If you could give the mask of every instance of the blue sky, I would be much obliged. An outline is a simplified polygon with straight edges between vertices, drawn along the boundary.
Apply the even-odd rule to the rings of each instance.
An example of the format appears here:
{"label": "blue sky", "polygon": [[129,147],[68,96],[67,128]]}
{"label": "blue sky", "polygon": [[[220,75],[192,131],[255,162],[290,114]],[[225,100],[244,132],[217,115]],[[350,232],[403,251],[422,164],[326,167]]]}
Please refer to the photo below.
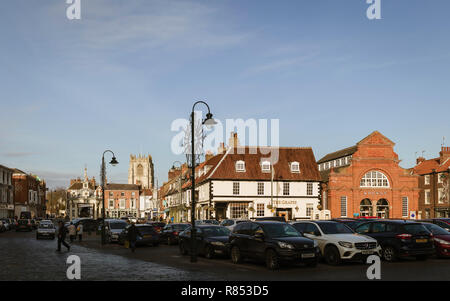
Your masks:
{"label": "blue sky", "polygon": [[450,141],[450,124],[448,120],[450,80],[450,2],[443,0],[382,0],[382,20],[367,20],[365,0],[303,0],[287,1],[235,0],[195,1],[81,0],[81,20],[67,20],[65,0],[2,1],[0,12],[0,130],[0,164],[35,173],[46,179],[51,187],[66,186],[71,177],[81,176],[86,163],[89,175],[98,178],[101,153],[112,148],[121,164],[108,169],[108,180],[126,183],[129,154],[150,153],[153,157],[159,182],[167,180],[167,170],[175,160],[183,160],[184,156],[171,154],[170,143],[175,133],[169,129],[173,120],[188,117],[193,102],[200,99],[208,101],[216,118],[223,121],[227,118],[280,119],[280,145],[285,146],[312,146],[318,160],[325,154],[354,144],[376,129],[395,142],[403,167],[413,167],[416,153],[424,151],[427,158],[437,156],[444,136]]}

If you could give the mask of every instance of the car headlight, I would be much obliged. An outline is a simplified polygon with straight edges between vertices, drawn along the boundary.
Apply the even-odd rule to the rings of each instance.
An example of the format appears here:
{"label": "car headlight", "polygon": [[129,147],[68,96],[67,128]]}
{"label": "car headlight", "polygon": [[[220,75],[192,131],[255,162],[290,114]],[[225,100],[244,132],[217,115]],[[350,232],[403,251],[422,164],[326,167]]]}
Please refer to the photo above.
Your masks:
{"label": "car headlight", "polygon": [[341,246],[347,248],[353,248],[353,244],[349,242],[340,241],[339,244]]}
{"label": "car headlight", "polygon": [[434,241],[438,242],[439,244],[446,245],[450,245],[450,242],[448,241],[443,240],[438,238],[434,238]]}
{"label": "car headlight", "polygon": [[294,249],[294,246],[290,244],[283,242],[278,242],[279,247],[285,249]]}
{"label": "car headlight", "polygon": [[314,239],[314,248],[317,248],[318,246],[317,240],[316,242]]}
{"label": "car headlight", "polygon": [[222,242],[216,241],[215,242],[211,242],[212,245],[217,246],[224,246],[226,245]]}

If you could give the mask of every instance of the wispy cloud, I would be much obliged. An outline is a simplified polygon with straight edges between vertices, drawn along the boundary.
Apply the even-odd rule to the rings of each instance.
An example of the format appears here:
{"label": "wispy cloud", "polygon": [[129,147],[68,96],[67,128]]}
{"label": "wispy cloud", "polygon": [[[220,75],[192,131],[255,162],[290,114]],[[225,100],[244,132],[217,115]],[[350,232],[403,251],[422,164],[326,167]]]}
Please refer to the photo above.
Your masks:
{"label": "wispy cloud", "polygon": [[34,153],[28,152],[7,152],[2,154],[6,157],[14,158],[19,157],[26,157],[34,155]]}

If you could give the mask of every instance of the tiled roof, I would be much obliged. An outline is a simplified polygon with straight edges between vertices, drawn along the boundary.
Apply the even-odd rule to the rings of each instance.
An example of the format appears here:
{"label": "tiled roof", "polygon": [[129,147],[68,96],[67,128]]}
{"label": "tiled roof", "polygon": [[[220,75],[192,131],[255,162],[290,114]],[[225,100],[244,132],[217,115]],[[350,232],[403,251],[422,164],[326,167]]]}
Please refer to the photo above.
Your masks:
{"label": "tiled roof", "polygon": [[321,159],[318,161],[316,162],[319,164],[330,161],[347,156],[352,155],[357,151],[357,146],[355,145],[356,146],[349,147],[326,155]]}
{"label": "tiled roof", "polygon": [[329,181],[329,177],[332,170],[334,171],[332,172],[339,172],[346,168],[348,168],[348,166],[343,166],[339,167],[335,167],[327,170],[320,171],[321,178],[323,182],[327,182]]}
{"label": "tiled roof", "polygon": [[106,185],[105,190],[140,190],[140,186],[135,184],[118,184],[110,183]]}
{"label": "tiled roof", "polygon": [[441,172],[448,171],[450,166],[450,158],[445,161],[441,166],[440,162],[440,158],[433,158],[435,159],[426,160],[420,163],[414,167],[414,173],[421,175],[429,174],[433,172],[433,168],[436,172]]}
{"label": "tiled roof", "polygon": [[[265,159],[270,160],[270,155],[265,154],[265,150],[261,153],[261,149],[257,149],[255,154],[250,154],[250,147],[241,147],[230,149],[224,154],[217,155],[202,164],[199,168],[206,165],[212,166],[208,172],[196,180],[197,184],[209,179],[224,180],[271,180],[271,172],[263,172],[260,165],[261,161]],[[313,152],[311,148],[289,147],[278,147],[279,156],[278,160],[274,165],[274,179],[277,180],[317,181],[321,180]],[[235,167],[236,161],[245,161],[245,172],[236,172]],[[292,173],[290,167],[291,162],[299,162],[300,168],[300,173]],[[186,183],[185,187],[190,186],[190,183]],[[243,149],[246,153],[241,153]]]}
{"label": "tiled roof", "polygon": [[[79,190],[83,189],[83,182],[76,182],[72,184],[68,189],[69,190]],[[89,189],[95,190],[96,188],[93,184],[89,182],[88,185]]]}

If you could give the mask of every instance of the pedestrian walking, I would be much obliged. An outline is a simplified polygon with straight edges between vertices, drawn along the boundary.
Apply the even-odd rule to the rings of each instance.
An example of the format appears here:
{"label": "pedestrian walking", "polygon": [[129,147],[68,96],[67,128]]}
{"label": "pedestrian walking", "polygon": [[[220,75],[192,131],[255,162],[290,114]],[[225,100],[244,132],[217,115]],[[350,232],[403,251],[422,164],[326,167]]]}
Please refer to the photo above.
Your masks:
{"label": "pedestrian walking", "polygon": [[135,248],[137,237],[137,229],[134,223],[131,223],[131,225],[128,230],[128,239],[130,247],[133,253],[134,251],[135,253]]}
{"label": "pedestrian walking", "polygon": [[77,226],[77,231],[78,239],[81,243],[82,240],[83,231],[83,227],[82,223],[79,223],[78,228]]}
{"label": "pedestrian walking", "polygon": [[71,243],[73,243],[73,242],[76,237],[76,228],[74,224],[73,226],[73,222],[70,222],[70,225],[68,226],[69,238]]}
{"label": "pedestrian walking", "polygon": [[63,244],[70,252],[70,247],[65,241],[67,230],[62,221],[59,221],[58,235],[57,246],[58,247],[57,250],[59,253],[61,250],[61,244]]}

